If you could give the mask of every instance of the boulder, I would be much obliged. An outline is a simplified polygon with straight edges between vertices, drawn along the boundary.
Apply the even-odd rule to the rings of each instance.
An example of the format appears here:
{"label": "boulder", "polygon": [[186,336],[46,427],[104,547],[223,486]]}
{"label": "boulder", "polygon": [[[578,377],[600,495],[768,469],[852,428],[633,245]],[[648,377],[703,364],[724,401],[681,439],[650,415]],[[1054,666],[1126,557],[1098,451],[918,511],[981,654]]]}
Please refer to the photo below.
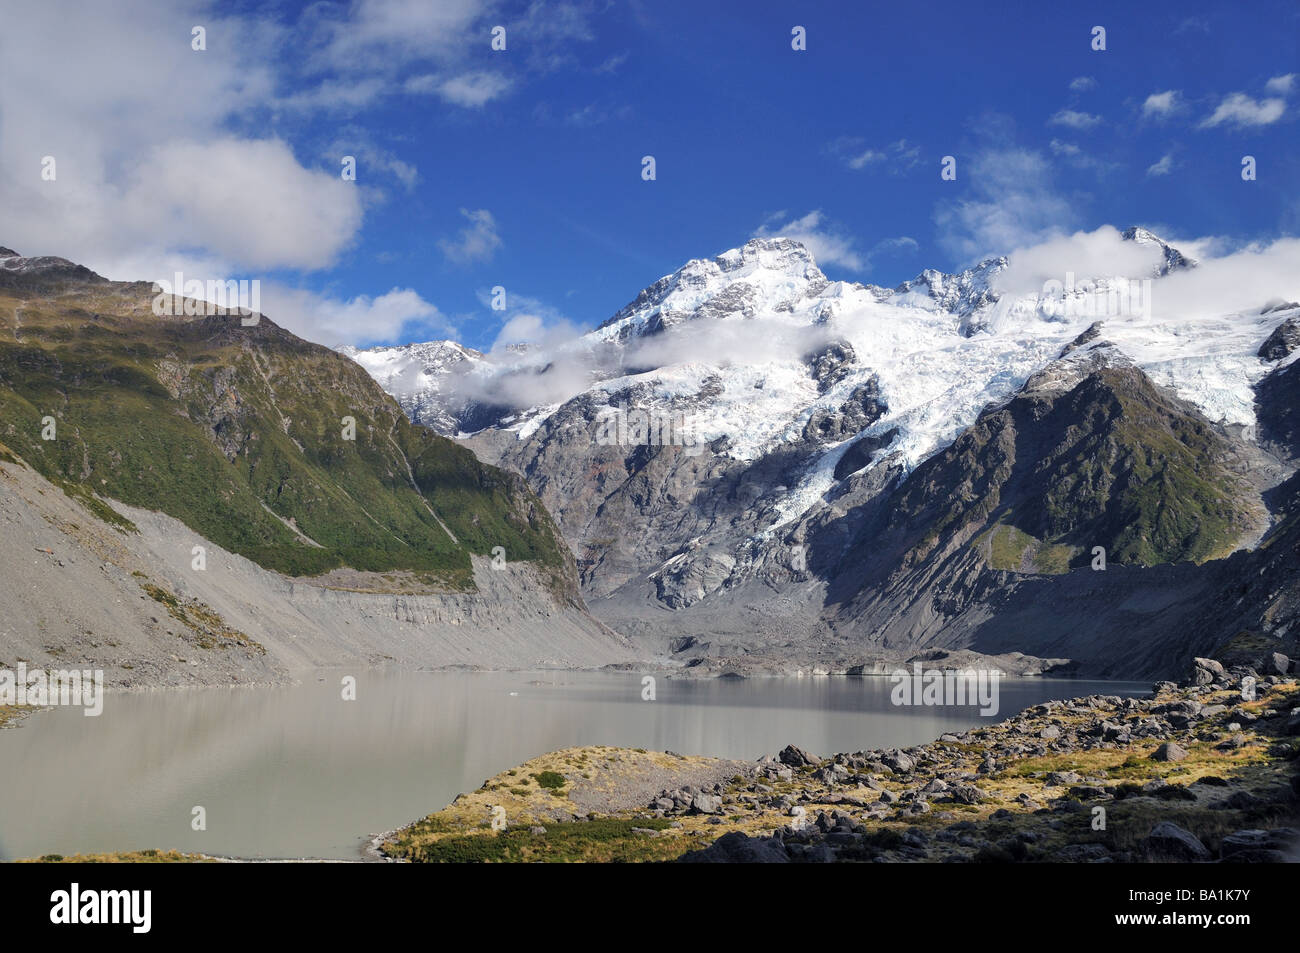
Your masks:
{"label": "boulder", "polygon": [[1077,784],[1082,781],[1082,777],[1074,771],[1054,771],[1048,773],[1044,782],[1046,786],[1051,787]]}
{"label": "boulder", "polygon": [[1193,659],[1192,684],[1199,686],[1206,686],[1225,679],[1227,674],[1222,664],[1212,659],[1197,657]]}
{"label": "boulder", "polygon": [[1205,861],[1211,858],[1210,852],[1196,836],[1168,820],[1157,824],[1146,838],[1145,845],[1150,853],[1182,861]]}
{"label": "boulder", "polygon": [[899,773],[906,773],[912,771],[915,766],[915,761],[909,756],[901,752],[886,754],[881,761],[894,772]]}
{"label": "boulder", "polygon": [[742,832],[736,831],[724,835],[708,847],[702,850],[688,852],[678,860],[683,863],[789,863],[789,857],[784,846],[779,839],[750,837]]}
{"label": "boulder", "polygon": [[808,753],[793,745],[789,745],[779,753],[778,758],[782,763],[791,767],[817,766],[821,764],[822,759]]}
{"label": "boulder", "polygon": [[693,797],[692,809],[695,813],[708,814],[718,814],[721,810],[722,804],[722,800],[718,795],[704,794],[698,794]]}
{"label": "boulder", "polygon": [[1300,842],[1300,831],[1293,828],[1279,828],[1274,830],[1254,829],[1240,830],[1227,835],[1222,840],[1220,846],[1220,858],[1237,862],[1277,862],[1268,857],[1257,856],[1243,857],[1239,861],[1237,855],[1262,852],[1284,856],[1288,850],[1295,849]]}
{"label": "boulder", "polygon": [[1153,760],[1169,762],[1174,762],[1183,760],[1188,756],[1188,752],[1176,743],[1172,742],[1166,742],[1159,746],[1151,756]]}
{"label": "boulder", "polygon": [[976,785],[962,784],[953,786],[949,792],[951,799],[955,802],[970,805],[978,804],[986,798],[983,792]]}

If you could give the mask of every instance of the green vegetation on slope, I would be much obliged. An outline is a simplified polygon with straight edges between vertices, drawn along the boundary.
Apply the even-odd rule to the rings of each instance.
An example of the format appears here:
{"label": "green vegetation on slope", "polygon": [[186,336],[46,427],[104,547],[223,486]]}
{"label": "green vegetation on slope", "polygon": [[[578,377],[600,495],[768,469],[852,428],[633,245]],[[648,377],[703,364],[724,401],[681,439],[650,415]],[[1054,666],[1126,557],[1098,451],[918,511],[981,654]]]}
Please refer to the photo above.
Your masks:
{"label": "green vegetation on slope", "polygon": [[1060,574],[1068,571],[1076,552],[1073,547],[1056,544],[1045,544],[1012,525],[997,523],[980,538],[988,541],[987,561],[992,569],[1016,572],[1035,572],[1049,574]]}
{"label": "green vegetation on slope", "polygon": [[943,539],[959,533],[976,534],[993,568],[1026,572],[1056,572],[1089,563],[1093,546],[1105,547],[1108,562],[1147,565],[1189,560],[1198,562],[1227,555],[1246,526],[1246,506],[1236,481],[1223,465],[1225,443],[1195,411],[1164,396],[1138,368],[1106,366],[1088,375],[1067,392],[1026,393],[985,414],[947,449],[928,460],[912,475],[892,517],[895,526],[927,527],[915,550],[921,556]]}
{"label": "green vegetation on slope", "polygon": [[[328,349],[304,342],[266,320],[244,328],[237,317],[156,318],[149,310],[147,285],[75,286],[67,294],[30,301],[0,294],[0,316],[22,313],[0,340],[0,441],[12,452],[102,516],[111,513],[98,495],[169,514],[207,538],[264,566],[292,575],[315,575],[343,565],[366,572],[409,570],[433,574],[449,586],[471,585],[470,553],[485,555],[501,545],[509,561],[526,560],[541,566],[555,588],[567,588],[566,554],[549,517],[520,479],[480,463],[469,450],[411,423],[359,365]],[[56,422],[55,440],[42,439],[47,416]]]}

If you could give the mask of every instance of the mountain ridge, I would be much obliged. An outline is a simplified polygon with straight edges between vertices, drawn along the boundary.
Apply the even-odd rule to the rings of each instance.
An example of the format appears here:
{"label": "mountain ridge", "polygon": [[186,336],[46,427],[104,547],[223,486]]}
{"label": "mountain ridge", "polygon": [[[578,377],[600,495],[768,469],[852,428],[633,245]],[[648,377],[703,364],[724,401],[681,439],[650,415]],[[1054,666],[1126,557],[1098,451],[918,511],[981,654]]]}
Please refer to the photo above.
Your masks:
{"label": "mountain ridge", "polygon": [[13,584],[0,597],[7,623],[0,635],[0,657],[52,664],[62,654],[102,665],[113,685],[282,681],[314,665],[398,664],[533,667],[627,664],[637,656],[625,639],[586,614],[571,554],[550,517],[520,476],[480,463],[470,450],[409,421],[398,404],[353,360],[295,336],[266,317],[183,301],[146,282],[111,282],[65,259],[0,256],[0,507],[10,528],[0,544],[0,561]]}
{"label": "mountain ridge", "polygon": [[[1276,517],[1263,498],[1293,467],[1250,439],[1260,409],[1255,387],[1273,371],[1257,351],[1292,316],[1287,310],[1196,318],[1201,337],[1143,314],[1065,312],[1044,293],[1013,295],[999,287],[1009,259],[992,257],[956,275],[928,271],[892,289],[827,280],[806,248],[788,239],[759,239],[710,259],[696,259],[653,283],[594,330],[550,353],[531,353],[493,379],[546,372],[546,361],[586,357],[587,383],[546,403],[504,402],[497,421],[455,432],[482,457],[523,474],[539,494],[578,555],[584,593],[598,616],[666,655],[710,671],[818,658],[842,668],[943,646],[983,645],[989,655],[1016,651],[1098,667],[1109,664],[1105,633],[1081,638],[1073,654],[1061,638],[1010,640],[981,623],[1012,578],[1044,576],[1044,584],[1088,569],[1094,544],[1107,549],[1111,573],[1169,575],[1161,566],[1222,561],[1234,548],[1253,546]],[[1083,401],[1109,430],[1096,437],[1113,457],[1089,476],[1089,453],[1068,453],[1056,463],[1057,479],[1120,494],[1094,514],[1102,523],[1060,521],[1068,492],[1042,493],[1037,515],[1025,526],[980,522],[959,547],[914,552],[913,591],[878,601],[890,584],[877,578],[877,608],[869,611],[833,566],[866,531],[866,512],[883,505],[988,414],[1038,401],[1049,407],[1088,379],[1101,388]],[[638,413],[675,423],[690,439],[683,445],[602,446],[594,440],[601,418],[609,412]],[[1151,248],[1149,281],[1165,281],[1200,265],[1147,229],[1133,227],[1120,240]],[[1076,422],[1062,409],[1049,439],[1069,448]],[[1114,290],[1110,279],[1073,292],[1075,306]],[[955,610],[943,609],[943,591],[965,591]],[[475,373],[493,374],[489,359]]]}

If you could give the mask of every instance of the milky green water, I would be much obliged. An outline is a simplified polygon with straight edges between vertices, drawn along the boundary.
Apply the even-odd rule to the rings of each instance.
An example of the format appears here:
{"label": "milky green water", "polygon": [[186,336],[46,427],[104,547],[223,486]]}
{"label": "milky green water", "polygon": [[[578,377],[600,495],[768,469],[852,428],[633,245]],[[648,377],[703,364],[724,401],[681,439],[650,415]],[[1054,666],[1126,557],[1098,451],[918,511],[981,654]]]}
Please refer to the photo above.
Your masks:
{"label": "milky green water", "polygon": [[[574,745],[602,744],[751,759],[793,743],[817,754],[924,743],[943,733],[994,722],[1044,700],[1094,693],[1143,694],[1147,684],[1038,679],[1003,680],[998,716],[983,718],[975,708],[897,707],[891,704],[889,679],[844,677],[689,680],[657,679],[655,701],[643,701],[641,675],[596,673],[433,673],[376,671],[358,675],[356,701],[343,701],[339,673],[320,674],[288,688],[205,689],[107,695],[102,716],[85,718],[79,708],[54,709],[32,714],[16,729],[0,731],[0,858],[151,848],[251,857],[358,858],[367,834],[389,830],[444,807],[457,793],[478,788],[486,778],[545,752]],[[206,810],[206,831],[191,829],[195,806]]]}

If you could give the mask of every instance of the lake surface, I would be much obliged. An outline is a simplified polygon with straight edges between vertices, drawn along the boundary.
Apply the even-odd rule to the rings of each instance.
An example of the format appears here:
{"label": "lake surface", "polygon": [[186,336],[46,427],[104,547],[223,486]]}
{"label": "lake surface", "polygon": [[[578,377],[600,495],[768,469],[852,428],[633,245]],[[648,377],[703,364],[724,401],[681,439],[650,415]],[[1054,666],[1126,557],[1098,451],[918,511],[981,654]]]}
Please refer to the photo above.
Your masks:
{"label": "lake surface", "polygon": [[[601,673],[436,673],[375,671],[358,675],[355,701],[343,701],[339,673],[318,674],[293,687],[203,689],[107,695],[102,716],[86,718],[78,707],[33,713],[16,729],[0,731],[0,859],[158,847],[246,857],[358,858],[367,834],[392,829],[444,807],[460,792],[476,789],[490,776],[548,751],[573,745],[603,744],[752,760],[792,743],[817,754],[916,744],[1005,717],[1042,701],[1094,693],[1142,695],[1147,683],[1028,679],[1002,681],[999,714],[983,718],[975,707],[895,707],[890,700],[890,681],[882,677],[657,680],[655,701],[642,701],[641,675]],[[207,830],[191,830],[193,807],[205,807]]]}

